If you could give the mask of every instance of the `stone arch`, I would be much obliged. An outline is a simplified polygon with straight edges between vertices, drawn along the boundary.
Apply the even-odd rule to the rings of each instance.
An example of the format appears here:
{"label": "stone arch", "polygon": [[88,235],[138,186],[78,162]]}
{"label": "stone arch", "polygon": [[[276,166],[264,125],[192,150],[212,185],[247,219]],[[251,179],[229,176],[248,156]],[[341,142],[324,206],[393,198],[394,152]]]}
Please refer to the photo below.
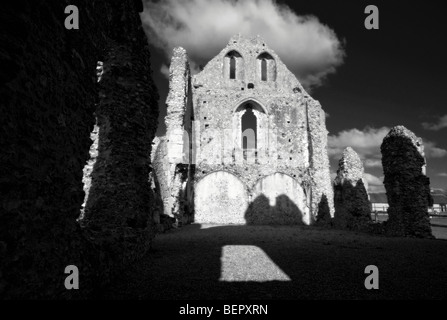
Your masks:
{"label": "stone arch", "polygon": [[[244,161],[251,163],[263,161],[268,144],[269,118],[265,108],[256,100],[252,98],[241,100],[234,110],[232,122],[233,142],[233,148],[235,156],[235,161],[239,163]],[[257,149],[249,150],[243,150],[243,139],[247,132],[242,133],[242,119],[248,109],[251,109],[256,119],[255,137],[256,141],[254,144]]]}
{"label": "stone arch", "polygon": [[225,55],[224,60],[224,66],[223,71],[224,77],[225,79],[236,80],[243,80],[244,78],[244,60],[242,56],[239,52],[235,50],[231,50]]}
{"label": "stone arch", "polygon": [[276,77],[277,73],[276,68],[276,62],[274,58],[269,53],[265,52],[264,52],[257,56],[257,64],[258,78],[262,81],[276,81]]}
{"label": "stone arch", "polygon": [[262,178],[258,180],[252,190],[252,202],[246,217],[247,223],[254,224],[310,224],[310,213],[307,202],[306,195],[301,185],[297,180],[286,174],[278,172]]}
{"label": "stone arch", "polygon": [[244,183],[235,175],[226,171],[216,171],[207,175],[197,182],[194,195],[195,211],[194,221],[198,223],[236,224],[245,224],[245,213],[248,207],[248,195]]}

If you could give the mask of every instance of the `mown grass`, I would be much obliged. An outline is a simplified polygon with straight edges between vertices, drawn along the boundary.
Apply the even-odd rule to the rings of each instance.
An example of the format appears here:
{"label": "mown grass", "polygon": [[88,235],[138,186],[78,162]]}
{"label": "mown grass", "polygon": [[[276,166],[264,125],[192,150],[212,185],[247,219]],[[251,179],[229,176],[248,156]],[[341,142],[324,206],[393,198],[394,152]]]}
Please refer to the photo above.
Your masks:
{"label": "mown grass", "polygon": [[[109,286],[103,289],[98,298],[115,299],[295,299],[447,299],[447,241],[438,239],[434,240],[407,238],[393,238],[339,230],[302,226],[211,226],[189,225],[157,236],[153,244],[153,249],[140,261],[128,269]],[[262,281],[262,277],[256,281],[244,281],[230,282],[220,281],[221,271],[222,248],[229,245],[238,246],[239,250],[230,250],[234,256],[224,259],[247,261],[247,246],[257,246],[289,277],[292,281]],[[379,290],[365,290],[364,281],[367,276],[364,271],[367,265],[376,265],[379,269]],[[250,261],[245,268],[244,263],[235,265],[245,270],[234,270],[235,274],[268,273],[264,263]]]}

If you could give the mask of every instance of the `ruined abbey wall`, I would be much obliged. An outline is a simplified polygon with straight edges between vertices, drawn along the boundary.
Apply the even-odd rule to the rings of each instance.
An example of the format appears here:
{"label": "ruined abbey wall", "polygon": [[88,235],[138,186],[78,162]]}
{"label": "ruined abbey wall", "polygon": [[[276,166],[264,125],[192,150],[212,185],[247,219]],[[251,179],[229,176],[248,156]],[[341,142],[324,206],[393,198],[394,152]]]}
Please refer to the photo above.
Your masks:
{"label": "ruined abbey wall", "polygon": [[[117,2],[99,1],[17,1],[2,8],[0,15],[1,63],[0,142],[2,153],[0,160],[2,187],[0,219],[0,298],[87,298],[93,287],[105,281],[126,264],[142,255],[154,232],[140,224],[143,210],[148,217],[151,213],[151,198],[145,195],[149,166],[150,144],[156,128],[157,108],[157,93],[151,79],[147,43],[138,13],[142,8],[141,2],[130,0]],[[98,225],[101,220],[111,222],[97,230],[81,228],[77,221],[84,198],[83,169],[90,157],[91,135],[96,122],[95,111],[99,125],[99,156],[104,160],[96,177],[104,187],[103,201],[97,192],[95,201],[102,201],[104,207],[91,210],[87,216]],[[69,265],[76,265],[81,273],[83,290],[65,290],[65,267]],[[69,3],[79,8],[80,30],[67,30],[64,26],[64,9]],[[125,200],[132,208],[136,208],[135,219],[129,212],[118,218],[118,194],[126,190],[117,183],[124,180],[128,190]],[[96,69],[98,60],[104,62],[104,83],[97,84]],[[145,233],[147,242],[141,243],[140,233]],[[134,180],[136,174],[143,177]],[[127,151],[134,159],[126,156]]]}
{"label": "ruined abbey wall", "polygon": [[[194,188],[194,198],[185,201],[195,210],[195,222],[243,222],[244,218],[240,215],[241,208],[247,208],[245,214],[251,214],[248,205],[261,196],[268,195],[270,205],[275,207],[277,198],[283,195],[283,200],[287,198],[289,182],[283,184],[276,181],[279,173],[290,178],[298,193],[286,211],[295,211],[302,215],[301,222],[308,224],[313,221],[323,196],[328,200],[327,211],[333,215],[333,195],[329,171],[329,161],[327,153],[327,135],[324,112],[318,102],[309,96],[296,78],[259,36],[250,40],[238,35],[232,38],[227,46],[196,75],[190,78],[185,49],[179,48],[174,49],[170,72],[170,93],[167,101],[168,113],[166,120],[168,131],[166,138],[168,148],[175,156],[168,156],[172,171],[175,163],[189,163],[188,169],[190,173],[182,183],[184,188],[188,185]],[[242,144],[243,133],[241,120],[249,107],[256,118],[256,144],[245,149]],[[233,186],[239,190],[238,183],[231,183],[235,178],[241,181],[244,191],[230,194],[225,191],[208,196],[196,191],[210,189],[212,184],[221,183],[223,190],[230,190]],[[220,217],[205,217],[206,212],[216,212],[216,208],[209,210],[213,201],[215,206],[227,204],[227,219]],[[270,186],[266,181],[270,181],[277,186],[276,192],[269,192]],[[217,172],[225,172],[218,175],[222,182],[217,181]],[[169,201],[176,201],[171,193]],[[240,203],[239,209],[235,203]],[[270,219],[260,219],[265,222]]]}
{"label": "ruined abbey wall", "polygon": [[430,218],[428,212],[428,208],[433,205],[433,201],[430,191],[430,181],[426,174],[426,162],[423,143],[421,138],[419,138],[412,132],[403,126],[397,126],[392,128],[383,141],[381,147],[383,170],[384,168],[384,183],[389,204],[388,213],[389,217],[386,223],[387,232],[392,235],[402,236],[433,238],[430,223]]}

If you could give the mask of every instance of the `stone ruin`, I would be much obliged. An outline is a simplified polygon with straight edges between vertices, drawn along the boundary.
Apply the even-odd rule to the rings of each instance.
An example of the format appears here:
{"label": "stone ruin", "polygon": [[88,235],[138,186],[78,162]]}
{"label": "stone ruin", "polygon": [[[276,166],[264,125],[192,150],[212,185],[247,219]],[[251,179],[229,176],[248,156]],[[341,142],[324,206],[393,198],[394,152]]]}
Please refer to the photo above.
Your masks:
{"label": "stone ruin", "polygon": [[[142,28],[139,12],[143,11],[142,2],[137,0],[107,1],[78,0],[80,30],[67,30],[64,26],[66,1],[14,1],[0,9],[1,70],[0,79],[0,142],[2,153],[0,160],[0,173],[2,188],[0,216],[0,299],[23,298],[76,298],[85,299],[99,286],[145,253],[150,246],[154,235],[152,216],[154,202],[149,183],[151,143],[157,126],[158,110],[158,94],[151,77],[150,55],[146,36]],[[78,265],[83,290],[66,290],[63,284],[67,275],[63,272],[68,265]],[[77,222],[83,201],[85,205],[83,227]],[[102,76],[98,83],[97,66]]]}
{"label": "stone ruin", "polygon": [[385,137],[381,146],[382,162],[385,177],[384,182],[389,205],[388,214],[388,220],[386,224],[386,228],[389,233],[397,236],[432,237],[428,209],[433,203],[432,197],[430,193],[430,183],[429,179],[426,175],[426,163],[422,139],[417,137],[415,134],[403,126],[395,126]]}
{"label": "stone ruin", "polygon": [[178,224],[190,222],[232,224],[312,224],[321,207],[333,215],[333,192],[330,178],[325,115],[318,101],[312,99],[299,82],[260,36],[249,39],[237,34],[231,38],[227,46],[196,75],[191,76],[186,51],[182,48],[174,48],[170,69],[170,88],[167,100],[166,136],[162,138],[153,157],[155,177],[164,208],[160,211],[163,216],[175,218]]}
{"label": "stone ruin", "polygon": [[334,224],[336,227],[345,228],[353,230],[358,230],[366,227],[371,221],[371,207],[368,196],[367,188],[363,179],[364,169],[363,164],[359,156],[351,147],[347,147],[344,151],[342,157],[339,162],[339,167],[337,171],[337,175],[334,181],[334,203],[335,209]]}
{"label": "stone ruin", "polygon": [[[0,127],[2,204],[0,214],[0,298],[66,298],[85,299],[98,287],[145,254],[155,234],[154,224],[201,222],[269,224],[312,223],[318,216],[330,217],[334,215],[333,192],[329,172],[325,115],[319,103],[309,96],[295,77],[259,36],[250,40],[237,35],[198,75],[191,76],[185,49],[175,48],[170,69],[170,90],[168,98],[167,136],[153,141],[158,115],[158,94],[151,77],[150,55],[138,12],[143,11],[141,0],[123,0],[118,2],[77,0],[83,25],[78,31],[64,29],[61,17],[67,2],[38,0],[13,3],[0,10],[0,51],[2,70],[0,77]],[[385,139],[382,147],[385,184],[390,203],[388,228],[398,235],[430,236],[427,208],[431,202],[422,144],[412,133],[398,126]],[[66,275],[63,271],[69,265],[79,266],[83,290],[66,290],[63,285]],[[341,190],[344,199],[364,200],[362,193],[356,193],[354,188],[351,193]],[[339,175],[351,185],[361,181],[357,173]],[[245,131],[248,115],[252,120],[252,131]],[[352,208],[344,200],[343,206],[349,214]],[[81,206],[84,214],[79,218]]]}

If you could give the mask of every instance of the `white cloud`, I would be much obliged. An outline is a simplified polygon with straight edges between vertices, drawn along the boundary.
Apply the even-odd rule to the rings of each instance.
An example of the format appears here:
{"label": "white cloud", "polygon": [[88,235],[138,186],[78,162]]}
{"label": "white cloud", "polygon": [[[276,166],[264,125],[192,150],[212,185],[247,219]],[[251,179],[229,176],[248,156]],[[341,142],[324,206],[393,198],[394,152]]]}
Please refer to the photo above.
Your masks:
{"label": "white cloud", "polygon": [[371,168],[380,168],[382,165],[381,159],[364,159],[364,167]]}
{"label": "white cloud", "polygon": [[380,147],[383,141],[383,139],[391,129],[387,127],[377,128],[367,127],[362,130],[356,129],[344,130],[335,135],[330,135],[328,138],[328,149],[329,155],[335,158],[340,158],[344,149],[349,146],[353,148],[364,162],[364,165],[368,167],[381,167],[381,158]]}
{"label": "white cloud", "polygon": [[447,128],[447,114],[439,118],[437,123],[430,123],[426,122],[422,123],[423,128],[429,130],[436,131],[440,130],[444,128]]}
{"label": "white cloud", "polygon": [[193,0],[186,1],[166,0],[154,2],[147,1],[142,16],[142,20],[151,42],[163,50],[167,57],[171,57],[173,47],[182,46],[187,50],[190,60],[197,66],[205,63],[215,56],[228,42],[232,35],[240,33],[246,36],[253,36],[260,35],[266,42],[280,57],[283,61],[298,77],[302,84],[308,87],[320,85],[327,75],[335,72],[336,68],[343,63],[344,55],[343,44],[337,37],[334,31],[322,23],[314,16],[299,16],[287,6],[271,0]]}
{"label": "white cloud", "polygon": [[374,175],[368,173],[364,173],[363,177],[367,184],[368,188],[368,192],[370,193],[385,192],[385,188],[383,184],[383,180],[384,178],[383,176],[381,177],[380,178]]}
{"label": "white cloud", "polygon": [[438,173],[438,176],[443,177],[447,177],[447,173],[445,172],[441,172],[443,173]]}
{"label": "white cloud", "polygon": [[446,156],[447,154],[447,150],[440,148],[436,146],[436,143],[429,141],[424,141],[424,151],[427,158],[441,158]]}
{"label": "white cloud", "polygon": [[380,178],[374,175],[368,173],[364,173],[363,177],[365,178],[369,185],[371,185],[378,186],[383,185],[383,178],[384,177]]}
{"label": "white cloud", "polygon": [[[384,138],[391,129],[387,127],[375,128],[367,127],[362,130],[356,129],[351,129],[342,131],[337,134],[328,136],[328,154],[335,160],[339,160],[344,149],[349,146],[353,148],[358,153],[364,164],[365,168],[382,168],[381,157],[382,159],[380,148]],[[427,159],[434,158],[441,158],[447,156],[447,150],[437,147],[437,143],[423,139],[424,149],[425,155]]]}

